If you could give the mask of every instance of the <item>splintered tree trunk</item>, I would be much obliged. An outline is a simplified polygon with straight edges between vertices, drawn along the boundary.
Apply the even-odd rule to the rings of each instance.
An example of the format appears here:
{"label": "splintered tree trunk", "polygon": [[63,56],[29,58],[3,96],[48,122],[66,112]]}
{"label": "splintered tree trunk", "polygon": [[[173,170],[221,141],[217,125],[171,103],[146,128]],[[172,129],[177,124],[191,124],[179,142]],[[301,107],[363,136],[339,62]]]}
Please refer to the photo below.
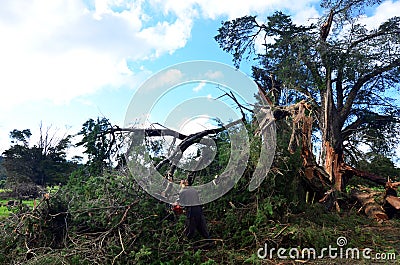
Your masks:
{"label": "splintered tree trunk", "polygon": [[323,103],[323,108],[321,108],[320,116],[323,120],[322,125],[322,144],[324,159],[324,168],[329,177],[330,181],[334,184],[333,187],[335,190],[340,191],[344,188],[343,177],[344,172],[343,168],[344,164],[343,155],[343,141],[341,131],[341,125],[339,112],[335,106],[332,91],[331,73],[327,69],[326,84],[326,89],[322,95]]}
{"label": "splintered tree trunk", "polygon": [[335,184],[334,185],[335,190],[341,191],[343,187],[343,172],[344,174],[343,167],[343,156],[342,154],[338,154],[328,141],[326,141],[324,145],[325,151],[325,169],[330,178],[331,182]]}
{"label": "splintered tree trunk", "polygon": [[315,158],[312,152],[312,141],[311,137],[312,133],[312,125],[313,121],[312,117],[308,117],[304,116],[303,118],[302,133],[302,146],[301,153],[303,160],[303,165],[306,179],[309,183],[311,187],[314,187],[314,190],[322,194],[329,189],[330,184],[326,174],[323,169],[318,166],[316,162]]}

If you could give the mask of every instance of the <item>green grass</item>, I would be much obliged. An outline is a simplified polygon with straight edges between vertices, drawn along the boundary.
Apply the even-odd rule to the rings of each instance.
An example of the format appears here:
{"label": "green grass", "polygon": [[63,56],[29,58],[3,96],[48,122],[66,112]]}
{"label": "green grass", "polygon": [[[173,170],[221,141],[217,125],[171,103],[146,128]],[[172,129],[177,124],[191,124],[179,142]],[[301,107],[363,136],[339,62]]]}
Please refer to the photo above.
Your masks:
{"label": "green grass", "polygon": [[[51,194],[54,194],[55,193],[59,190],[60,186],[56,185],[54,186],[46,186],[45,190],[47,190],[45,191]],[[4,189],[0,188],[0,193],[5,193],[13,191],[10,189]]]}
{"label": "green grass", "polygon": [[29,206],[31,208],[33,208],[34,202],[34,200],[23,200],[23,204],[25,204]]}
{"label": "green grass", "polygon": [[8,207],[1,206],[0,209],[0,220],[4,218],[7,218],[9,214],[9,212],[7,208]]}
{"label": "green grass", "polygon": [[[15,200],[11,198],[8,200],[0,200],[0,220],[8,217],[11,212],[8,208],[7,206],[2,206],[5,205],[10,200]],[[32,209],[34,204],[34,200],[23,200],[22,203],[28,206]]]}
{"label": "green grass", "polygon": [[[2,205],[6,205],[8,201],[13,200],[17,200],[18,202],[18,199],[12,198],[8,198],[10,199],[0,200],[0,220],[8,217],[11,212],[8,208],[7,206],[4,206]],[[61,187],[57,186],[47,186],[46,189],[47,192],[51,194],[55,194],[59,189]],[[22,203],[28,206],[32,209],[34,204],[34,200],[23,200]],[[12,190],[6,189],[0,189],[0,193],[8,192]],[[39,202],[38,198],[37,201],[38,202]]]}

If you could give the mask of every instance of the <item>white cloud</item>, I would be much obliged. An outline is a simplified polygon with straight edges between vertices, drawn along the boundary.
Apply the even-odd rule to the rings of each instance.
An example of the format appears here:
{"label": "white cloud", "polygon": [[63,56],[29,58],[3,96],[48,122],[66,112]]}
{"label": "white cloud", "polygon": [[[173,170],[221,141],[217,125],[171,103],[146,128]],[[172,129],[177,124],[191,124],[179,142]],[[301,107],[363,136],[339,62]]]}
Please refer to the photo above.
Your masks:
{"label": "white cloud", "polygon": [[310,25],[317,22],[317,20],[320,16],[319,12],[317,11],[315,7],[311,6],[306,7],[308,8],[304,8],[297,10],[296,11],[292,18],[294,23],[297,25]]}
{"label": "white cloud", "polygon": [[[116,60],[108,55],[102,55],[86,50],[80,50],[76,49],[65,53],[51,56],[44,54],[34,54],[21,57],[22,54],[13,54],[9,57],[8,65],[1,64],[0,69],[3,77],[0,82],[2,88],[6,88],[2,92],[2,106],[9,106],[16,103],[21,103],[29,100],[50,99],[60,103],[66,102],[73,98],[83,94],[92,93],[98,88],[107,85],[117,86],[125,82],[118,69],[124,61],[116,62]],[[7,58],[5,54],[1,58]]]}
{"label": "white cloud", "polygon": [[217,127],[212,123],[213,121],[211,117],[207,115],[203,115],[199,116],[190,118],[188,117],[182,119],[180,123],[177,127],[179,132],[187,135],[199,132],[208,129],[212,129]]}
{"label": "white cloud", "polygon": [[396,16],[399,16],[400,5],[400,1],[393,1],[389,0],[384,2],[376,8],[375,13],[371,16],[362,18],[360,22],[361,24],[365,24],[369,29],[377,28],[380,24],[384,22],[389,18]]}
{"label": "white cloud", "polygon": [[[93,93],[105,87],[132,86],[138,71],[129,66],[129,62],[158,57],[166,53],[170,54],[186,45],[194,23],[200,18],[217,19],[233,18],[250,14],[259,15],[260,22],[275,10],[286,10],[294,15],[293,19],[297,23],[304,24],[317,15],[316,9],[311,6],[316,0],[291,1],[287,0],[272,0],[268,1],[250,0],[245,1],[239,0],[152,0],[148,1],[140,0],[129,1],[119,0],[95,0],[92,6],[84,5],[88,1],[78,0],[63,0],[46,2],[35,0],[26,1],[4,1],[0,10],[0,75],[0,87],[2,94],[0,105],[2,109],[28,101],[46,99],[61,103],[66,102],[79,96]],[[400,8],[400,2],[386,1],[377,10],[373,17],[364,19],[367,24],[380,23],[389,16],[394,16]],[[210,76],[215,79],[220,76]]]}
{"label": "white cloud", "polygon": [[220,71],[208,71],[205,73],[205,77],[209,79],[216,80],[222,79],[224,76],[222,72]]}
{"label": "white cloud", "polygon": [[137,74],[129,66],[129,61],[137,60],[172,52],[184,46],[190,34],[191,25],[190,21],[177,20],[175,23],[161,22],[154,27],[144,28],[142,22],[149,19],[142,9],[143,1],[136,1],[127,3],[123,1],[95,1],[94,7],[87,7],[80,0],[48,1],[26,1],[22,2],[10,1],[3,3],[0,12],[0,31],[2,41],[0,43],[0,86],[2,95],[0,99],[0,108],[5,109],[29,101],[47,99],[61,103],[65,102],[82,95],[93,93],[105,87],[120,87],[126,85],[132,86]]}
{"label": "white cloud", "polygon": [[[131,33],[140,28],[140,23],[132,23],[132,20],[125,19],[126,13],[105,15],[101,20],[96,20],[80,1],[74,1],[53,1],[49,2],[35,1],[26,1],[22,4],[12,0],[2,5],[3,12],[0,11],[0,29],[2,41],[0,43],[0,70],[1,75],[0,84],[2,95],[0,102],[1,108],[8,107],[30,100],[48,99],[60,102],[65,102],[80,95],[91,93],[105,86],[112,86],[117,87],[126,83],[126,75],[131,73],[128,68],[126,58],[135,56],[134,49],[125,43],[129,38],[135,42],[135,36]],[[122,33],[114,34],[118,28],[122,28]],[[113,35],[121,40],[113,40]]]}
{"label": "white cloud", "polygon": [[[251,0],[244,1],[242,0],[221,0],[217,1],[213,0],[196,0],[182,1],[170,0],[166,2],[169,10],[182,11],[182,6],[186,6],[186,9],[190,9],[194,6],[198,7],[202,16],[206,18],[213,19],[223,16],[232,19],[246,15],[255,14],[261,14],[275,10],[284,8],[291,9],[295,8],[298,9],[304,9],[305,4],[316,1],[305,0],[293,2],[288,0],[271,0],[267,1]],[[181,3],[185,2],[185,4]]]}
{"label": "white cloud", "polygon": [[147,89],[151,90],[155,89],[168,87],[181,81],[184,75],[183,74],[180,70],[176,69],[170,69],[165,72],[160,73],[157,77],[158,78],[152,78],[148,81],[150,82],[147,87]]}
{"label": "white cloud", "polygon": [[138,35],[140,37],[151,47],[154,47],[155,53],[151,57],[158,57],[162,54],[167,52],[171,54],[177,49],[182,48],[186,45],[187,40],[189,39],[193,22],[190,18],[180,19],[178,18],[174,23],[170,23],[165,21],[157,23],[156,26],[147,28],[141,31]]}
{"label": "white cloud", "polygon": [[201,91],[206,84],[206,82],[200,82],[197,86],[193,88],[193,92],[197,92]]}
{"label": "white cloud", "polygon": [[151,0],[152,5],[163,8],[165,13],[173,13],[181,17],[194,17],[201,16],[208,19],[217,19],[221,17],[232,19],[246,15],[257,15],[269,13],[278,10],[286,9],[290,11],[306,11],[312,3],[316,3],[319,1],[313,0],[302,0],[298,1],[284,0],[271,0],[267,1],[253,0],[249,0],[245,1],[241,0],[217,0],[219,1],[211,0]]}

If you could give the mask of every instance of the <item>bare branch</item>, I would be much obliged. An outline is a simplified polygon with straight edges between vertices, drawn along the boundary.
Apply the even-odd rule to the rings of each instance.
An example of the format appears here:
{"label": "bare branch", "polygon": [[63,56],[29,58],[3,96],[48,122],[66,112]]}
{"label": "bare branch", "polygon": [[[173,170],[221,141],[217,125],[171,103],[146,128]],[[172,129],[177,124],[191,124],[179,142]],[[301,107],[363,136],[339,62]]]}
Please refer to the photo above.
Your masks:
{"label": "bare branch", "polygon": [[[192,134],[188,136],[180,143],[172,154],[167,158],[166,158],[156,165],[156,170],[160,170],[162,166],[169,162],[173,160],[175,160],[179,161],[181,158],[183,153],[187,148],[193,144],[198,142],[199,140],[208,135],[215,134],[216,134],[236,125],[241,123],[241,120],[237,120],[235,121],[230,123],[222,127],[218,128],[205,130],[197,133]],[[170,171],[169,174],[173,173],[174,168],[171,173]]]}

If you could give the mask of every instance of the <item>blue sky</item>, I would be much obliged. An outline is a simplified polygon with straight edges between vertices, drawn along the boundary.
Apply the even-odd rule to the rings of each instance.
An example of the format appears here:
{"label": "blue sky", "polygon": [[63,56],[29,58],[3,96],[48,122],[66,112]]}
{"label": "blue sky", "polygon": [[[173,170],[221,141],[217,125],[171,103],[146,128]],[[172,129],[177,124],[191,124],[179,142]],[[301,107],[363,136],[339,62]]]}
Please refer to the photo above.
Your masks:
{"label": "blue sky", "polygon": [[[127,108],[136,89],[150,76],[170,65],[192,60],[211,60],[232,65],[231,56],[222,51],[213,39],[222,21],[246,15],[257,15],[261,22],[276,10],[282,10],[292,15],[296,23],[309,23],[318,16],[318,1],[312,0],[249,0],[245,1],[239,0],[134,0],[130,1],[118,0],[103,0],[93,1],[71,0],[43,1],[36,0],[20,1],[9,1],[1,0],[0,17],[0,93],[0,153],[9,147],[8,133],[12,130],[29,128],[36,135],[41,121],[46,126],[51,126],[62,134],[68,127],[68,133],[76,133],[87,119],[102,116],[109,118],[111,122],[122,126]],[[389,17],[397,15],[400,8],[400,1],[385,1],[375,12],[371,12],[371,17],[365,18],[365,23],[373,26]],[[200,91],[192,91],[194,96],[220,96],[220,91],[213,92],[209,87]],[[241,71],[250,76],[249,64],[244,63]]]}

